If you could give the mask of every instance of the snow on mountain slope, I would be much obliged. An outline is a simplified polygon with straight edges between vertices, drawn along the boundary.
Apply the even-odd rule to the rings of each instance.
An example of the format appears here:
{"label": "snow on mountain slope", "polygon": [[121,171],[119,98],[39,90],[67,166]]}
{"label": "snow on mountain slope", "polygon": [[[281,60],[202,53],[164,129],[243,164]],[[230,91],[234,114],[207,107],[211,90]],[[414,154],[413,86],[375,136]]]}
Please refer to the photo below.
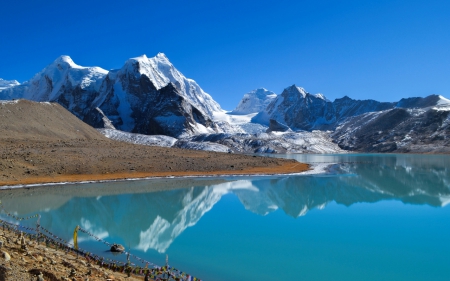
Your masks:
{"label": "snow on mountain slope", "polygon": [[253,118],[251,122],[260,123],[269,127],[270,119],[274,120],[281,124],[287,125],[293,130],[328,129],[336,120],[334,108],[331,102],[325,98],[322,94],[313,95],[307,92],[302,88],[292,85],[286,89],[269,104],[265,110]]}
{"label": "snow on mountain slope", "polygon": [[405,98],[401,99],[396,105],[397,108],[425,108],[435,106],[449,106],[450,104],[450,100],[449,100],[444,97],[440,95],[431,95],[423,98],[421,97],[417,97]]}
{"label": "snow on mountain slope", "polygon": [[16,86],[20,85],[20,83],[18,81],[14,80],[5,80],[1,78],[0,79],[0,93],[3,90]]}
{"label": "snow on mountain slope", "polygon": [[49,101],[58,102],[82,120],[94,127],[99,128],[106,126],[104,120],[108,120],[111,126],[123,131],[146,134],[162,134],[179,137],[196,134],[213,133],[226,131],[233,128],[225,122],[216,125],[211,119],[214,112],[221,112],[220,106],[192,80],[184,77],[179,71],[174,68],[165,55],[160,53],[152,59],[144,56],[127,60],[123,67],[118,70],[107,71],[97,67],[83,67],[75,64],[69,56],[61,56],[28,81],[21,85],[0,92],[0,99],[12,99],[23,98],[36,101]]}
{"label": "snow on mountain slope", "polygon": [[106,75],[109,72],[99,67],[83,67],[75,64],[69,56],[61,56],[52,63],[46,67],[31,79],[18,86],[2,91],[1,95],[5,97],[14,98],[23,98],[35,101],[57,101],[63,95],[78,88],[85,91],[96,91],[100,86],[103,79]]}
{"label": "snow on mountain slope", "polygon": [[178,140],[174,146],[180,148],[193,150],[210,151],[226,153],[231,153],[232,151],[231,149],[224,145],[216,143],[210,142],[194,142],[187,140]]}
{"label": "snow on mountain slope", "polygon": [[[98,96],[93,102],[108,118],[114,127],[120,130],[135,133],[151,135],[166,135],[174,137],[184,137],[197,134],[221,132],[220,127],[212,121],[208,114],[196,107],[180,90],[172,81],[160,89],[153,83],[151,78],[161,85],[161,81],[155,78],[155,73],[147,71],[143,74],[141,62],[132,59],[127,61],[121,69],[109,72],[99,90]],[[143,62],[147,63],[150,61],[146,58]]]}
{"label": "snow on mountain slope", "polygon": [[149,135],[135,134],[112,129],[96,129],[101,133],[110,139],[137,144],[153,146],[168,147],[172,147],[178,139],[172,137],[161,135]]}
{"label": "snow on mountain slope", "polygon": [[337,144],[333,143],[329,132],[321,131],[315,131],[311,132],[280,132],[262,133],[253,135],[245,134],[214,134],[194,136],[186,140],[194,142],[211,142],[224,145],[231,149],[232,152],[239,153],[341,153],[345,152]]}
{"label": "snow on mountain slope", "polygon": [[142,75],[146,75],[158,90],[168,85],[170,82],[173,83],[183,97],[185,98],[197,108],[212,117],[213,112],[222,111],[221,107],[217,102],[213,100],[211,96],[202,90],[201,88],[194,80],[186,78],[182,73],[178,71],[163,53],[158,53],[154,58],[147,58],[145,54],[139,57],[129,59],[125,64],[123,69],[127,69],[131,73],[138,73]]}
{"label": "snow on mountain slope", "polygon": [[278,96],[268,105],[266,109],[260,112],[252,118],[251,122],[269,126],[269,131],[275,131],[280,130],[285,131],[289,129],[295,131],[308,130],[334,130],[349,118],[362,115],[371,112],[379,112],[396,108],[419,108],[424,109],[434,107],[444,109],[450,106],[450,101],[442,96],[432,95],[425,97],[416,97],[403,99],[398,102],[381,102],[373,100],[358,100],[352,99],[346,96],[339,98],[332,102],[326,99],[324,95],[320,94],[313,95],[307,92],[302,88],[292,85],[284,90],[282,94]]}
{"label": "snow on mountain slope", "polygon": [[[450,106],[440,106],[421,108],[397,108],[376,112],[367,113],[346,119],[333,133],[332,137],[337,144],[342,148],[348,150],[364,152],[405,152],[438,153],[446,153],[450,152]],[[430,105],[427,101],[425,104]]]}
{"label": "snow on mountain slope", "polygon": [[449,106],[450,104],[450,100],[440,95],[438,95],[438,99],[439,98],[437,102],[437,105],[440,106]]}
{"label": "snow on mountain slope", "polygon": [[263,88],[259,88],[248,93],[244,95],[242,99],[238,105],[231,113],[237,115],[237,114],[244,115],[261,112],[261,111],[265,110],[272,100],[276,98],[277,95],[273,92],[267,90]]}
{"label": "snow on mountain slope", "polygon": [[213,119],[214,117],[215,122],[221,126],[223,132],[227,133],[240,134],[242,133],[253,134],[264,132],[266,131],[268,127],[263,125],[251,122],[252,118],[257,115],[257,113],[253,113],[245,115],[236,115],[229,112],[221,111],[223,112],[214,112]]}
{"label": "snow on mountain slope", "polygon": [[360,115],[369,112],[376,112],[380,111],[394,108],[395,103],[391,102],[380,102],[373,100],[358,100],[352,99],[347,96],[342,97],[344,98],[335,99],[333,103],[334,108],[335,108],[337,124],[343,121],[347,118],[354,116]]}

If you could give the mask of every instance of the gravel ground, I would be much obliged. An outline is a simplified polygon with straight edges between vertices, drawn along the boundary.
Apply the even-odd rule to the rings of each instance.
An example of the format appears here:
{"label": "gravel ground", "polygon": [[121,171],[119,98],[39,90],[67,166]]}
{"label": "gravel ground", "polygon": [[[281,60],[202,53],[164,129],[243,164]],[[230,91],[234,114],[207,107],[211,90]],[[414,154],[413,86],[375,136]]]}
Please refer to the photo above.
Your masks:
{"label": "gravel ground", "polygon": [[0,230],[0,239],[2,243],[0,258],[0,281],[22,281],[39,280],[37,274],[42,273],[43,280],[48,281],[67,280],[86,281],[113,280],[122,281],[127,280],[131,281],[138,280],[144,280],[144,277],[133,275],[129,277],[125,273],[114,272],[110,270],[88,262],[86,259],[73,253],[55,249],[55,247],[47,246],[43,243],[38,244],[36,241],[24,238],[26,250],[22,250],[21,240],[16,233],[6,230]]}

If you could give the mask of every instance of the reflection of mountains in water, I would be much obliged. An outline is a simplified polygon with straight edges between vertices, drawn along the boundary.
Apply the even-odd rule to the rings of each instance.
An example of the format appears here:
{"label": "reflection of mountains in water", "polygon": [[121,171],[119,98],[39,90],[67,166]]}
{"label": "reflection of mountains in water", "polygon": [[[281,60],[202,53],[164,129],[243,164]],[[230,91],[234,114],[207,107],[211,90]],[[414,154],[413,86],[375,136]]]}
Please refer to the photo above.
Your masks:
{"label": "reflection of mountains in water", "polygon": [[193,187],[159,192],[137,193],[128,194],[78,197],[82,192],[55,196],[50,191],[46,194],[27,196],[25,192],[11,198],[2,198],[6,209],[21,215],[30,214],[30,205],[42,214],[41,224],[48,229],[59,229],[69,237],[75,226],[79,225],[100,237],[119,237],[134,248],[142,250],[154,249],[160,252],[165,252],[174,240],[179,235],[188,227],[195,225],[205,213],[209,211],[225,194],[234,193],[248,210],[261,215],[265,215],[277,209],[282,209],[287,214],[294,217],[305,215],[310,209],[323,208],[332,201],[348,206],[360,202],[373,202],[390,199],[412,204],[427,204],[433,206],[443,206],[450,202],[450,175],[445,162],[429,161],[424,158],[416,161],[399,159],[395,157],[374,158],[369,161],[336,165],[335,169],[341,175],[315,176],[301,176],[277,178],[269,178],[254,180],[241,180],[209,185],[205,187]]}

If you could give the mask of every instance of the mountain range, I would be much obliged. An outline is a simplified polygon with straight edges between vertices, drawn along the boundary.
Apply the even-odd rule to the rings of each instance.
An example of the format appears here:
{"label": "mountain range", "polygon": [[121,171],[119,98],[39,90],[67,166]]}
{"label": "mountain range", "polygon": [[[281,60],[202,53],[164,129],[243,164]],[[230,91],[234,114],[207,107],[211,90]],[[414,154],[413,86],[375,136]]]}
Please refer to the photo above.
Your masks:
{"label": "mountain range", "polygon": [[92,126],[98,128],[102,127],[115,128],[123,131],[146,134],[160,134],[178,137],[200,133],[215,132],[222,131],[211,119],[212,112],[221,110],[220,106],[192,80],[186,78],[177,70],[173,66],[165,56],[161,53],[153,58],[148,59],[145,55],[127,60],[121,69],[108,71],[98,67],[83,67],[75,64],[69,56],[61,56],[28,81],[22,84],[7,88],[0,92],[0,99],[15,99],[22,98],[40,102],[44,101],[57,102],[66,108],[82,120]]}
{"label": "mountain range", "polygon": [[[228,147],[230,151],[250,153],[259,152],[278,153],[301,152],[340,152],[345,150],[375,152],[448,152],[448,143],[450,100],[438,95],[402,99],[397,102],[381,102],[373,100],[355,100],[346,96],[330,102],[323,94],[310,94],[304,89],[295,85],[289,86],[279,95],[262,88],[247,93],[233,111],[227,112],[193,80],[187,78],[175,68],[164,54],[160,53],[149,59],[145,55],[127,60],[122,68],[108,71],[98,67],[85,67],[75,64],[69,56],[59,57],[28,81],[21,83],[0,79],[0,100],[18,99],[57,102],[88,124],[96,128],[106,128],[102,132],[112,136],[119,136],[123,140],[137,138],[132,134],[170,136],[182,141],[176,142],[179,147],[202,149],[216,149],[217,145],[199,145],[194,143],[216,143]],[[116,135],[111,130],[122,131]],[[313,133],[318,130],[323,132]]]}

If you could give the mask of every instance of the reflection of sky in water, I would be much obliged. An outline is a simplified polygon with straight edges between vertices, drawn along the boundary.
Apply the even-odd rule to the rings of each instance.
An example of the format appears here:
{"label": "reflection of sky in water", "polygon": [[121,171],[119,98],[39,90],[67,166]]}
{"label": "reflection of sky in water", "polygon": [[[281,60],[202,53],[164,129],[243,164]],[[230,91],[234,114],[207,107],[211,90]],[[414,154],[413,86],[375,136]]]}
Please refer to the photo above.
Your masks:
{"label": "reflection of sky in water", "polygon": [[[103,189],[101,194],[92,194],[93,184],[30,196],[27,192],[2,197],[2,201],[7,209],[24,216],[39,211],[42,215],[41,224],[69,241],[76,224],[107,241],[121,243],[138,255],[160,264],[164,264],[165,253],[169,254],[172,265],[207,280],[280,280],[284,278],[291,280],[378,280],[382,279],[401,280],[445,280],[450,271],[444,253],[450,251],[448,219],[450,210],[444,207],[450,199],[448,156],[400,155],[347,155],[331,156],[292,155],[288,157],[299,157],[299,161],[337,163],[331,167],[332,173],[325,175],[278,177],[232,178],[227,182],[202,186],[201,182],[188,183],[190,187],[160,192],[135,192],[133,185],[138,184],[142,186],[144,182],[126,182],[123,187],[126,193],[112,195]],[[104,247],[80,234],[80,246],[94,248],[103,253]],[[84,195],[89,188],[90,196]]]}

